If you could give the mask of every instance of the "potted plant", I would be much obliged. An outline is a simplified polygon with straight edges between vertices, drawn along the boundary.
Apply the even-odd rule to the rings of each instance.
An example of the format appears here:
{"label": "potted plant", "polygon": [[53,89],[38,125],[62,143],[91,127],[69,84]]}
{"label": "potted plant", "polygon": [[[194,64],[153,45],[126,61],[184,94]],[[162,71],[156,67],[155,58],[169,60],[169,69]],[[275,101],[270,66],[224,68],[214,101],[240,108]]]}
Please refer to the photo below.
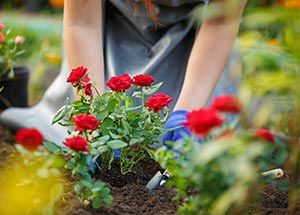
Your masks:
{"label": "potted plant", "polygon": [[0,110],[7,109],[5,108],[13,106],[20,107],[27,107],[27,87],[28,83],[29,71],[26,67],[20,66],[16,66],[15,63],[19,56],[23,54],[24,50],[22,49],[22,45],[25,40],[21,35],[16,36],[12,35],[10,30],[4,31],[5,25],[0,22],[0,90]]}

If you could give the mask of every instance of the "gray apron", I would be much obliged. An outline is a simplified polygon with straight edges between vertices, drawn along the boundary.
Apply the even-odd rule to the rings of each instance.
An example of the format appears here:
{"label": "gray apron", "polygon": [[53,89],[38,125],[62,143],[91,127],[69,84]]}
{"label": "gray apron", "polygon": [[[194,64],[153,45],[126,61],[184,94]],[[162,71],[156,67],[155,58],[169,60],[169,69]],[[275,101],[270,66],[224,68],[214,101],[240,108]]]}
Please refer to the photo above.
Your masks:
{"label": "gray apron", "polygon": [[[159,82],[165,82],[160,90],[173,98],[173,102],[170,107],[173,108],[179,96],[184,79],[186,67],[195,38],[199,26],[194,26],[190,18],[189,14],[195,7],[206,3],[205,0],[157,0],[153,1],[156,14],[160,23],[156,25],[147,14],[141,2],[137,0],[137,12],[135,15],[133,4],[126,0],[106,0],[104,6],[105,19],[104,24],[104,47],[105,69],[106,80],[112,76],[127,73],[131,75],[140,74],[150,74]],[[239,79],[239,69],[234,68],[234,74],[230,74],[233,60],[239,60],[237,54],[233,54],[212,94],[223,93],[235,93]]]}

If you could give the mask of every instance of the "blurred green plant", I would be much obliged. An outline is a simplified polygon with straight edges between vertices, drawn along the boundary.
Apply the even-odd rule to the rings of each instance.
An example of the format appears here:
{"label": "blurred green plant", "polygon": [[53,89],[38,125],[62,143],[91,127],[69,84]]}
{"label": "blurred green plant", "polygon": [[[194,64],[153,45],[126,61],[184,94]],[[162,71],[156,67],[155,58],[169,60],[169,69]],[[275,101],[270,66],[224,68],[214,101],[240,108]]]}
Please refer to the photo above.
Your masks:
{"label": "blurred green plant", "polygon": [[14,65],[17,59],[25,52],[22,46],[25,40],[23,36],[16,35],[12,33],[11,29],[5,30],[5,28],[7,28],[4,24],[0,22],[0,78],[6,77],[11,78],[15,77],[14,76]]}
{"label": "blurred green plant", "polygon": [[[178,210],[180,214],[239,214],[248,210],[245,206],[247,201],[256,199],[262,186],[266,183],[270,183],[283,189],[286,181],[282,180],[279,185],[277,181],[262,175],[261,173],[283,166],[288,157],[288,151],[285,140],[280,137],[276,137],[268,131],[263,129],[254,130],[248,128],[248,124],[243,121],[247,119],[246,113],[242,111],[243,115],[240,116],[241,122],[235,121],[230,123],[226,123],[210,131],[204,137],[192,129],[191,131],[197,135],[196,137],[187,137],[182,140],[175,143],[170,143],[166,146],[159,149],[155,152],[155,158],[172,176],[168,185],[175,186],[178,192],[177,198],[179,205]],[[203,116],[198,116],[198,119],[188,115],[186,125],[193,123],[196,129],[200,129],[201,124],[206,125],[210,125],[215,119],[208,117],[208,112]],[[228,108],[234,111],[238,110],[231,100],[217,99],[223,102],[223,107]],[[212,108],[217,108],[216,102],[213,102]],[[207,117],[203,121],[201,117]],[[200,137],[200,144],[198,139]]]}
{"label": "blurred green plant", "polygon": [[36,103],[41,97],[46,88],[59,72],[60,66],[62,59],[62,24],[60,19],[60,15],[51,15],[39,14],[31,15],[25,14],[19,11],[9,12],[1,12],[0,20],[6,23],[7,28],[15,29],[16,34],[22,35],[27,39],[23,46],[26,51],[20,58],[19,63],[28,66],[31,71],[29,89],[29,96],[30,104]]}
{"label": "blurred green plant", "polygon": [[[289,173],[290,181],[289,185],[290,197],[289,212],[294,214],[300,191],[300,143],[299,139],[300,135],[300,89],[297,84],[300,83],[300,45],[299,41],[300,29],[299,14],[300,5],[295,1],[282,1],[281,3],[284,7],[274,6],[276,7],[253,9],[248,11],[243,23],[241,35],[241,39],[244,67],[244,79],[241,94],[241,98],[251,97],[262,98],[262,105],[255,104],[258,108],[257,115],[267,115],[268,117],[261,121],[261,124],[271,127],[275,130],[283,133],[290,138],[290,142],[288,146],[290,154],[289,159],[285,167],[285,171]],[[264,114],[263,111],[259,111],[262,106],[266,106],[267,102],[270,107],[270,111]]]}

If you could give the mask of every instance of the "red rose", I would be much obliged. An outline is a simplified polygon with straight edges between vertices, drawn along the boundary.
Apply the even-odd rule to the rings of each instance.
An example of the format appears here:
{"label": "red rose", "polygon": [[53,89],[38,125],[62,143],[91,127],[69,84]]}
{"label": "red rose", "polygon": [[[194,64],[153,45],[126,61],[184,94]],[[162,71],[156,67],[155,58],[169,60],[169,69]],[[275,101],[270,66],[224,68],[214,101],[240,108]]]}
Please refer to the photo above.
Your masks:
{"label": "red rose", "polygon": [[0,44],[4,42],[5,39],[3,34],[4,33],[0,32]]}
{"label": "red rose", "polygon": [[129,75],[127,74],[121,74],[123,75],[115,76],[111,77],[109,80],[106,84],[112,91],[121,92],[123,92],[131,87],[131,79]]}
{"label": "red rose", "polygon": [[154,79],[151,75],[145,74],[141,74],[139,75],[135,75],[132,79],[132,83],[137,86],[149,86],[155,81]]}
{"label": "red rose", "polygon": [[196,134],[201,137],[203,137],[207,135],[210,131],[212,129],[215,127],[222,125],[223,121],[218,115],[215,109],[208,109],[200,108],[202,109],[192,111],[192,112],[187,113],[187,120],[182,124],[185,126],[192,132]]}
{"label": "red rose", "polygon": [[88,96],[91,96],[92,95],[92,91],[91,86],[92,86],[90,80],[91,79],[87,76],[85,76],[83,77],[81,82],[84,89],[84,93]]}
{"label": "red rose", "polygon": [[269,130],[265,129],[257,129],[255,133],[255,136],[261,138],[266,141],[269,142],[274,143],[274,136]]}
{"label": "red rose", "polygon": [[145,106],[149,109],[155,111],[153,112],[158,112],[161,108],[165,107],[173,100],[169,96],[163,93],[157,93],[159,94],[155,94],[148,98],[145,104]]}
{"label": "red rose", "polygon": [[82,66],[81,66],[79,67],[78,67],[72,70],[72,71],[67,79],[67,83],[71,83],[74,87],[76,87],[80,84],[80,80],[85,76],[88,70],[86,70],[88,69]]}
{"label": "red rose", "polygon": [[79,152],[84,152],[88,151],[88,145],[87,140],[80,136],[73,136],[75,137],[67,138],[66,138],[64,142],[63,141],[64,145],[65,145],[71,149],[72,149]]}
{"label": "red rose", "polygon": [[92,115],[86,114],[80,114],[75,116],[74,117],[73,115],[72,120],[75,125],[75,130],[78,131],[92,130],[96,130],[99,125],[99,123],[97,119]]}
{"label": "red rose", "polygon": [[38,146],[41,145],[44,139],[42,135],[37,129],[31,128],[26,128],[18,130],[15,136],[16,142],[21,145],[30,150],[34,150],[37,149]]}
{"label": "red rose", "polygon": [[5,27],[5,25],[4,24],[0,22],[0,31],[2,31]]}
{"label": "red rose", "polygon": [[237,98],[231,95],[227,94],[220,96],[216,96],[212,104],[212,107],[219,111],[223,112],[234,113],[238,113],[241,111],[241,107],[240,103]]}

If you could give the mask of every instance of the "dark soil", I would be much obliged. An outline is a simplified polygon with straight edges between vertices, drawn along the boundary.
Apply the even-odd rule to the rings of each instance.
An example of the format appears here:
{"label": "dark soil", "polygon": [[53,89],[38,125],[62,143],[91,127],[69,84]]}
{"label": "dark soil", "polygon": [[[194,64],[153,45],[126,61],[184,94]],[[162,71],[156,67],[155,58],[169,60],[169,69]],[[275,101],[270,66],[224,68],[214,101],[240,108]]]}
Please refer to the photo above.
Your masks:
{"label": "dark soil", "polygon": [[[160,168],[156,163],[150,160],[145,160],[138,164],[135,170],[135,173],[131,173],[124,176],[120,174],[118,163],[114,163],[110,171],[105,171],[101,174],[96,175],[95,177],[108,183],[112,193],[113,198],[113,202],[111,206],[107,206],[98,210],[95,210],[83,205],[73,194],[71,190],[71,182],[66,182],[65,186],[67,190],[62,200],[57,205],[56,215],[61,215],[122,215],[149,215],[153,214],[162,215],[176,214],[176,204],[172,201],[176,194],[174,189],[163,187],[154,191],[147,191],[145,186],[148,181]],[[267,186],[262,192],[260,197],[256,204],[252,206],[248,214],[282,215],[288,214],[288,195],[271,186]],[[13,145],[14,141],[14,136],[0,125],[0,170],[6,167],[7,162],[14,158],[15,149]],[[299,209],[291,214],[300,214]]]}
{"label": "dark soil", "polygon": [[11,144],[14,143],[14,137],[8,130],[1,126],[1,123],[0,126],[0,170],[2,170],[7,167],[6,166],[5,164],[9,162],[13,159],[14,159],[16,150],[15,151],[15,147]]}
{"label": "dark soil", "polygon": [[149,159],[146,159],[139,163],[134,170],[135,173],[131,173],[124,175],[120,174],[119,163],[117,162],[113,163],[111,170],[104,170],[101,174],[97,174],[95,178],[108,183],[112,193],[113,199],[112,205],[96,210],[91,209],[84,206],[77,200],[74,198],[72,204],[65,205],[61,205],[65,215],[90,215],[94,214],[113,215],[125,214],[136,215],[148,214],[167,215],[176,214],[176,204],[171,200],[175,197],[176,193],[173,189],[164,187],[154,191],[149,191],[144,187],[147,183],[157,171],[161,169],[157,163]]}

